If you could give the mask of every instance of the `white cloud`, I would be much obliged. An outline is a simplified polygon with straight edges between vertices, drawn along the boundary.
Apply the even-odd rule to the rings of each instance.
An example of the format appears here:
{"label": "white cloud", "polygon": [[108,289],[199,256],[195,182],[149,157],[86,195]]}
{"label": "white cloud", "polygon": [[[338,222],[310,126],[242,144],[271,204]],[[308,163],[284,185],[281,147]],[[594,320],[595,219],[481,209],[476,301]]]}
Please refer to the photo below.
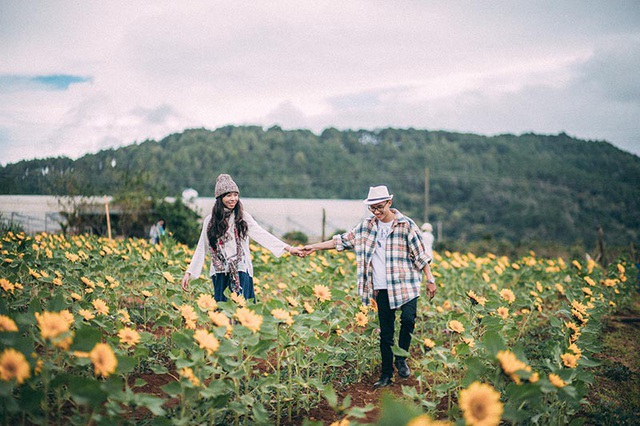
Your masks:
{"label": "white cloud", "polygon": [[604,139],[640,155],[640,130],[636,124],[640,102],[636,76],[639,63],[640,2],[568,1],[546,6],[524,1],[471,2],[403,1],[291,1],[269,2],[229,1],[157,2],[143,5],[126,2],[81,2],[34,3],[0,0],[0,58],[0,75],[41,75],[62,74],[90,78],[90,83],[72,84],[65,90],[53,92],[40,90],[0,92],[0,147],[3,164],[24,158],[58,155],[73,156],[166,135],[190,127],[215,127],[231,124],[281,125],[286,128],[308,128],[317,132],[327,127],[350,128],[412,127],[492,134],[510,132],[567,133],[588,139]]}

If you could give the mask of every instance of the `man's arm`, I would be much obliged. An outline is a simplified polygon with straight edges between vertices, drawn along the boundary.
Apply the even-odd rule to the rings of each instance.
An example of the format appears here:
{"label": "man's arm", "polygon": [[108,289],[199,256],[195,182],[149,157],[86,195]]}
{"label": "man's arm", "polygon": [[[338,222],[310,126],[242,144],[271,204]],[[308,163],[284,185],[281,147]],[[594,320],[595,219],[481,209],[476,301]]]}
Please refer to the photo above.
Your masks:
{"label": "man's arm", "polygon": [[302,248],[302,252],[303,252],[305,256],[319,250],[323,250],[332,249],[336,247],[336,243],[333,239],[313,244],[306,245]]}

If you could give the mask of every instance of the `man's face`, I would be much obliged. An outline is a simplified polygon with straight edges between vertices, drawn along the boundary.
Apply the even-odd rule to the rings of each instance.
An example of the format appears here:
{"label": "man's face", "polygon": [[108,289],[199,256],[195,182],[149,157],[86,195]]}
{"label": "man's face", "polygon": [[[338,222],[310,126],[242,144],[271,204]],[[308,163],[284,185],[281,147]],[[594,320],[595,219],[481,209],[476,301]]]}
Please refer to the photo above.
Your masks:
{"label": "man's face", "polygon": [[393,214],[390,209],[392,202],[391,200],[386,200],[386,201],[369,206],[368,208],[378,220],[380,220],[387,223],[392,216],[393,218]]}

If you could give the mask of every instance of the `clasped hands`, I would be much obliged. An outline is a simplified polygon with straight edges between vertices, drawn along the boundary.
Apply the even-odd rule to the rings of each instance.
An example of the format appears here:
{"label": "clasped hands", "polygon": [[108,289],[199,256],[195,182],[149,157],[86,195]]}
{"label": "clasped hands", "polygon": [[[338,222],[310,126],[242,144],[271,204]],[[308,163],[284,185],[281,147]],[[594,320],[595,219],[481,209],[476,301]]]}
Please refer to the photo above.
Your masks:
{"label": "clasped hands", "polygon": [[314,245],[306,245],[302,247],[296,247],[290,246],[289,250],[287,251],[292,255],[297,256],[302,258],[307,256],[316,251],[316,249],[312,246]]}

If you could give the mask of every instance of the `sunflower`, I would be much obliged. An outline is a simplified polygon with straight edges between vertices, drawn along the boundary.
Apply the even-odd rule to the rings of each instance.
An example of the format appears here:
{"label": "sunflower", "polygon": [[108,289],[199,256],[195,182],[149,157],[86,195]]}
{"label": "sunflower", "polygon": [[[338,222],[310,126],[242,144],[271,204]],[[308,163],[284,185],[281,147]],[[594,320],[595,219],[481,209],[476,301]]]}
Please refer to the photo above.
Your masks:
{"label": "sunflower", "polygon": [[5,292],[9,292],[13,293],[14,289],[15,289],[15,285],[6,279],[4,278],[0,278],[0,287],[2,287]]}
{"label": "sunflower", "polygon": [[436,343],[432,340],[428,338],[425,338],[423,342],[424,346],[428,348],[429,350],[435,347]]}
{"label": "sunflower", "polygon": [[362,312],[358,312],[355,317],[356,324],[361,327],[363,327],[367,325],[368,323],[368,318],[366,314]]}
{"label": "sunflower", "polygon": [[499,292],[502,299],[506,301],[510,304],[511,304],[516,300],[515,295],[512,290],[508,289],[504,289]]}
{"label": "sunflower", "polygon": [[565,353],[560,356],[565,367],[572,368],[573,368],[577,367],[578,363],[578,358],[576,355],[569,353]]}
{"label": "sunflower", "polygon": [[310,314],[314,312],[314,309],[309,302],[304,302],[304,304],[303,305],[305,310]]}
{"label": "sunflower", "polygon": [[118,337],[120,338],[120,342],[128,346],[135,346],[140,341],[140,337],[139,333],[135,330],[129,327],[125,327],[118,332]]}
{"label": "sunflower", "polygon": [[503,350],[498,352],[497,357],[505,374],[509,375],[516,384],[520,384],[520,377],[516,373],[521,370],[527,371],[531,372],[531,367],[525,363],[519,360],[513,352],[507,350]]}
{"label": "sunflower", "polygon": [[500,422],[503,411],[503,405],[500,401],[500,393],[494,389],[491,385],[474,382],[466,389],[461,390],[459,400],[459,406],[463,412],[463,416],[467,425],[484,426],[497,426]]}
{"label": "sunflower", "polygon": [[271,312],[272,316],[277,319],[283,321],[288,325],[292,325],[293,323],[293,318],[292,318],[290,313],[283,309],[282,309],[276,308],[278,309],[273,309]]}
{"label": "sunflower", "polygon": [[197,319],[197,315],[193,307],[189,305],[182,305],[177,309],[179,309],[185,321],[187,329],[195,329]]}
{"label": "sunflower", "polygon": [[170,283],[175,283],[175,279],[171,274],[171,273],[166,271],[162,273],[162,276]]}
{"label": "sunflower", "polygon": [[30,367],[24,355],[20,352],[12,348],[7,348],[0,355],[0,380],[7,381],[15,379],[18,384],[21,384],[30,377]]}
{"label": "sunflower", "polygon": [[481,306],[485,306],[486,300],[486,298],[477,295],[473,290],[469,290],[467,294],[473,304],[480,304]]}
{"label": "sunflower", "polygon": [[287,296],[286,299],[289,304],[290,305],[295,308],[296,307],[300,306],[299,305],[298,301],[294,298],[290,296]]}
{"label": "sunflower", "polygon": [[452,331],[459,333],[460,333],[464,332],[464,328],[463,324],[459,321],[455,320],[451,320],[448,324],[448,328]]}
{"label": "sunflower", "polygon": [[263,317],[255,313],[247,308],[241,307],[236,311],[235,315],[238,319],[241,324],[246,327],[253,331],[254,333],[260,330],[261,325],[263,321]]}
{"label": "sunflower", "polygon": [[413,418],[407,424],[407,426],[450,426],[453,424],[448,421],[444,421],[434,420],[427,414],[423,414]]}
{"label": "sunflower", "polygon": [[104,315],[108,315],[109,313],[109,308],[107,305],[103,300],[100,299],[96,299],[92,301],[92,304],[98,313]]}
{"label": "sunflower", "polygon": [[548,377],[549,381],[557,388],[561,388],[567,385],[567,383],[562,380],[558,375],[551,373],[550,373]]}
{"label": "sunflower", "polygon": [[314,295],[322,302],[331,300],[331,293],[328,287],[327,287],[323,285],[315,285],[314,288]]}
{"label": "sunflower", "polygon": [[201,383],[200,381],[195,375],[190,367],[183,367],[179,372],[180,376],[187,378],[192,385],[196,387],[199,387]]}
{"label": "sunflower", "polygon": [[115,372],[118,364],[117,359],[112,349],[108,344],[102,343],[97,343],[88,355],[94,365],[95,373],[98,376],[106,377]]}
{"label": "sunflower", "polygon": [[209,294],[202,294],[198,297],[197,301],[197,305],[204,311],[212,311],[216,309],[217,307],[217,303],[215,299]]}
{"label": "sunflower", "polygon": [[70,324],[64,316],[59,313],[45,311],[41,314],[36,311],[35,316],[39,326],[42,338],[47,339],[47,338],[52,339],[57,337],[64,333],[68,332],[70,328]]}
{"label": "sunflower", "polygon": [[208,312],[208,315],[212,322],[217,326],[223,326],[229,328],[230,328],[231,324],[229,318],[222,312]]}
{"label": "sunflower", "polygon": [[121,315],[121,321],[124,323],[131,323],[130,315],[126,309],[121,309],[116,312]]}
{"label": "sunflower", "polygon": [[214,352],[216,352],[219,348],[220,344],[218,340],[214,335],[203,329],[198,329],[194,334],[194,338],[198,343],[200,348],[205,349],[210,356]]}
{"label": "sunflower", "polygon": [[91,311],[84,309],[80,309],[78,312],[78,314],[88,321],[96,317],[95,316]]}
{"label": "sunflower", "polygon": [[232,292],[230,297],[238,306],[242,307],[246,307],[246,300],[243,296],[243,295]]}
{"label": "sunflower", "polygon": [[496,311],[497,314],[504,319],[507,319],[509,316],[509,309],[505,307],[499,307]]}
{"label": "sunflower", "polygon": [[9,317],[4,315],[0,315],[0,332],[13,332],[18,331],[17,325],[15,324],[14,320]]}

